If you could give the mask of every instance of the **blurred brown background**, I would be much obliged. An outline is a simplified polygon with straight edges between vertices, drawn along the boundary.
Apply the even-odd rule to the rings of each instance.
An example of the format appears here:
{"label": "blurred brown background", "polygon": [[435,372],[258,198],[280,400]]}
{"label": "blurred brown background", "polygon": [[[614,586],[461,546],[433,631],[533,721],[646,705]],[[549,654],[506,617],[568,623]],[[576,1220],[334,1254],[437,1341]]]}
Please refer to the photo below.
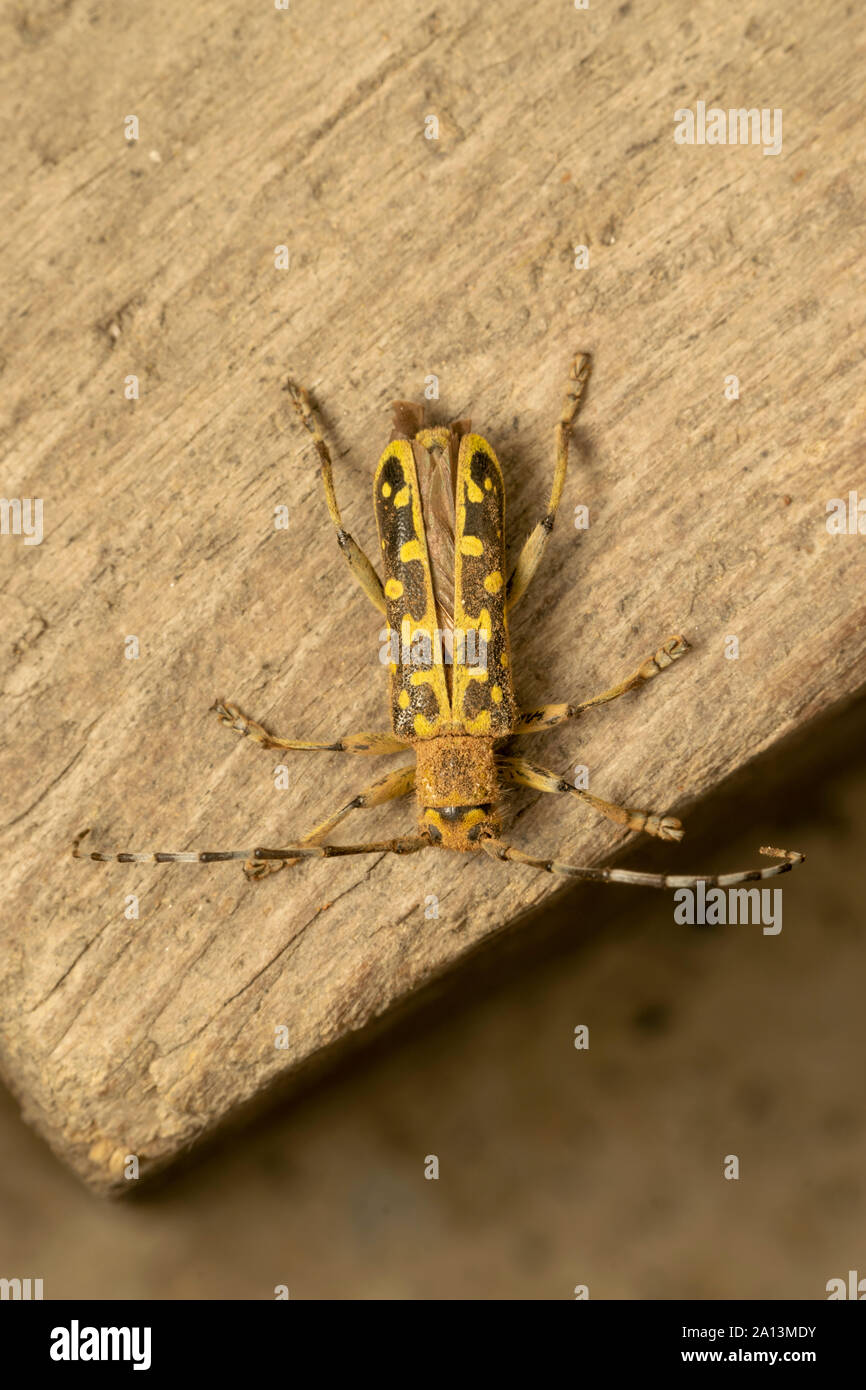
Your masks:
{"label": "blurred brown background", "polygon": [[[284,1282],[294,1298],[569,1298],[579,1282],[596,1298],[823,1298],[826,1280],[866,1266],[862,1173],[866,1169],[863,867],[866,814],[866,701],[861,700],[755,766],[689,817],[689,862],[710,868],[747,864],[767,838],[805,850],[808,863],[783,879],[784,930],[768,938],[757,927],[691,928],[674,925],[669,897],[631,889],[574,889],[557,906],[487,949],[439,995],[318,1089],[224,1141],[173,1178],[123,1204],[91,1196],[20,1121],[8,1095],[0,1119],[0,1274],[45,1278],[45,1297],[268,1298]],[[626,861],[647,865],[666,851],[643,844]],[[578,1023],[590,1026],[590,1050],[575,1051],[571,1036]],[[723,1158],[739,1154],[740,1180],[722,1178]],[[424,1180],[424,1159],[434,1152],[440,1159],[439,1181]]]}

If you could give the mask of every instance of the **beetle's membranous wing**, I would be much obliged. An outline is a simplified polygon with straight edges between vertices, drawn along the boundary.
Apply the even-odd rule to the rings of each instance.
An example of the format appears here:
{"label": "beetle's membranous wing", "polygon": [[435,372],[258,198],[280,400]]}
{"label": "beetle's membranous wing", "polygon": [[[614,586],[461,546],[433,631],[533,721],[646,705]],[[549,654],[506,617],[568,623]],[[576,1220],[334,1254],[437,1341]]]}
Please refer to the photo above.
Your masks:
{"label": "beetle's membranous wing", "polygon": [[390,662],[392,723],[395,732],[407,738],[428,738],[440,733],[451,722],[450,706],[443,668],[433,588],[418,478],[412,444],[407,440],[396,439],[386,448],[377,467],[374,483],[374,505],[380,540],[385,577],[384,585],[392,649]]}
{"label": "beetle's membranous wing", "polygon": [[423,429],[425,409],[422,403],[403,401],[395,401],[391,403],[392,415],[392,431],[390,437],[391,443],[396,439],[413,439],[417,433]]}
{"label": "beetle's membranous wing", "polygon": [[461,439],[456,482],[455,589],[454,621],[455,631],[452,689],[453,718],[467,733],[500,737],[512,730],[517,713],[512,684],[505,607],[505,496],[501,469],[492,448],[479,434],[469,433]]}
{"label": "beetle's membranous wing", "polygon": [[[418,478],[422,512],[432,579],[438,627],[449,635],[453,626],[455,509],[456,454],[451,447],[451,434],[447,428],[432,428],[419,431],[413,442],[413,450]],[[446,685],[451,670],[446,661]]]}

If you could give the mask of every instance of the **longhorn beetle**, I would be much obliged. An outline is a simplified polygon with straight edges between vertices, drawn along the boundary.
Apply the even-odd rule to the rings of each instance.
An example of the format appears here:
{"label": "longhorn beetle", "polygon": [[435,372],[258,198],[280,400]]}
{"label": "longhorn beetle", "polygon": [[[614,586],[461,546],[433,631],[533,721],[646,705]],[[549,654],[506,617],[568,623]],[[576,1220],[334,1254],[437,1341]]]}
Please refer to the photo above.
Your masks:
{"label": "longhorn beetle", "polygon": [[[761,853],[783,861],[768,867],[720,875],[667,875],[574,865],[529,855],[500,839],[501,786],[509,782],[578,799],[618,825],[669,840],[681,840],[684,830],[676,818],[611,804],[527,759],[498,751],[505,739],[553,728],[646,683],[688,651],[684,636],[673,635],[630,676],[599,695],[576,704],[551,704],[523,711],[514,693],[506,615],[523,596],[542,559],[563,492],[571,433],[589,376],[590,358],[576,355],[555,436],[555,464],[549,506],[525,542],[509,579],[505,582],[505,490],[500,466],[491,445],[463,419],[444,427],[425,428],[423,406],[395,401],[391,438],[378,463],[374,481],[374,502],[385,582],[343,525],[335,494],[330,454],[306,390],[289,381],[286,387],[299,420],[310,433],[319,456],[328,509],[350,571],[373,605],[386,615],[392,648],[390,666],[391,732],[351,733],[327,743],[275,737],[232,704],[217,702],[213,708],[222,723],[266,749],[331,751],[371,755],[414,751],[414,761],[372,783],[295,844],[277,849],[166,853],[107,853],[79,851],[83,831],[72,846],[75,857],[107,862],[210,862],[243,859],[248,877],[259,877],[302,859],[384,852],[408,854],[433,846],[512,861],[571,878],[669,888],[711,885],[727,886],[782,874],[805,857],[797,852],[762,847]],[[379,842],[334,846],[325,837],[352,812],[414,793],[418,804],[417,834]]]}

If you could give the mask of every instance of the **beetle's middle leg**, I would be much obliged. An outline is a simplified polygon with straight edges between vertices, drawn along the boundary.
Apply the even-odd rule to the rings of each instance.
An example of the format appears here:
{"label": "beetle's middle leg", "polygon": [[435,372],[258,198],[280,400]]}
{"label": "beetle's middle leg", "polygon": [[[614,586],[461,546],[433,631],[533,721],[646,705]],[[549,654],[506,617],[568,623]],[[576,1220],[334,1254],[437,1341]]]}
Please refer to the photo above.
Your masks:
{"label": "beetle's middle leg", "polygon": [[[368,809],[405,796],[411,793],[415,786],[416,767],[414,762],[395,770],[366,787],[327,819],[316,826],[298,842],[304,846],[317,845],[355,809]],[[244,865],[244,870],[248,877],[255,879],[280,870],[284,864],[298,863],[297,859],[275,860],[262,860],[250,859]]]}
{"label": "beetle's middle leg", "polygon": [[496,760],[504,780],[526,786],[538,791],[571,795],[590,805],[604,817],[630,830],[641,831],[665,840],[681,840],[684,832],[680,821],[673,817],[620,806],[603,800],[575,786],[564,778],[546,769],[519,757],[503,757]]}
{"label": "beetle's middle leg", "polygon": [[264,749],[274,749],[302,751],[337,751],[366,755],[389,754],[399,752],[410,746],[407,741],[392,733],[366,732],[345,735],[331,742],[307,741],[282,738],[270,734],[264,726],[247,716],[233,703],[218,701],[211,707],[223,724],[242,736],[247,736]]}
{"label": "beetle's middle leg", "polygon": [[630,691],[638,688],[667,668],[689,650],[689,642],[680,634],[676,634],[669,639],[629,677],[597,696],[574,705],[566,704],[551,704],[523,711],[512,733],[522,734],[546,730],[578,717],[588,709],[609,702]]}

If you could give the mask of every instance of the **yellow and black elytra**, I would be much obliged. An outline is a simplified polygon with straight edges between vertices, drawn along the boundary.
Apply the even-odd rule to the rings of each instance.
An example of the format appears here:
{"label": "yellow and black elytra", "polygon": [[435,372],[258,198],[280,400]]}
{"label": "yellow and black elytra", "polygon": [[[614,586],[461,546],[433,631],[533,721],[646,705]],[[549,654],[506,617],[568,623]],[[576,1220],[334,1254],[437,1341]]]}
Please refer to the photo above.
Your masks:
{"label": "yellow and black elytra", "polygon": [[[391,438],[375,470],[374,502],[385,582],[343,525],[334,490],[331,458],[306,391],[291,382],[286,386],[299,419],[311,434],[319,456],[328,508],[339,544],[360,587],[388,620],[391,732],[349,734],[326,743],[277,738],[230,703],[213,706],[221,722],[267,749],[335,751],[371,755],[413,751],[414,760],[372,783],[297,843],[278,849],[187,852],[100,853],[80,850],[83,831],[74,842],[73,856],[105,862],[213,862],[244,858],[248,877],[260,877],[302,859],[388,852],[408,854],[433,846],[513,861],[567,877],[667,888],[691,887],[700,882],[723,887],[782,874],[804,859],[798,852],[763,847],[760,852],[781,861],[767,867],[720,875],[671,875],[571,865],[554,858],[530,856],[502,840],[499,807],[504,786],[511,783],[575,798],[617,824],[668,840],[681,840],[684,830],[676,818],[612,804],[506,749],[507,739],[555,727],[646,683],[689,650],[684,636],[672,636],[626,680],[578,704],[553,704],[522,711],[514,693],[507,615],[525,592],[540,563],[559,506],[567,470],[569,442],[589,374],[589,357],[581,352],[572,363],[568,389],[556,429],[554,475],[548,507],[523,546],[509,579],[505,580],[505,488],[493,447],[463,419],[447,427],[425,428],[423,406],[396,401]],[[415,792],[419,821],[415,835],[373,843],[333,845],[325,837],[354,810],[378,805]]]}

